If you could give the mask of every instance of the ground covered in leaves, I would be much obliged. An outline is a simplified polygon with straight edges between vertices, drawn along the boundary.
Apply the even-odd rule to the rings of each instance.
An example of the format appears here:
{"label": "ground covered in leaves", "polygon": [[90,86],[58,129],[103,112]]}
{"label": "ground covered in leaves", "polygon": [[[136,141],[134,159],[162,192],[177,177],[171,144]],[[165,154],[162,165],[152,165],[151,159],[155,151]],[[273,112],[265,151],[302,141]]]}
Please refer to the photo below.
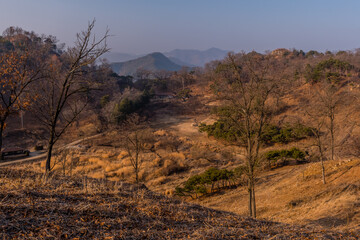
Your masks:
{"label": "ground covered in leaves", "polygon": [[49,177],[46,181],[40,173],[2,168],[0,172],[0,238],[5,239],[161,239],[316,239],[358,239],[360,235],[357,231],[337,232],[327,231],[317,228],[304,227],[251,219],[227,212],[218,211],[172,199],[149,191],[143,186],[137,186],[122,182],[115,182],[84,178],[73,178],[57,176]]}

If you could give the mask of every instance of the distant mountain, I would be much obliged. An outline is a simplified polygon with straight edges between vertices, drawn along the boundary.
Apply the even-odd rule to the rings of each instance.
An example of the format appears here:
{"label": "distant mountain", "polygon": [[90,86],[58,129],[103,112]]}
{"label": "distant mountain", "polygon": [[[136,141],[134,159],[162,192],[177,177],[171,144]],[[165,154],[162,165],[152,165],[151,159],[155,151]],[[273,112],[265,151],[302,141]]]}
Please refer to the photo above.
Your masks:
{"label": "distant mountain", "polygon": [[230,51],[223,50],[216,48],[211,48],[209,49],[204,51],[196,50],[188,50],[176,49],[172,51],[164,53],[164,55],[171,59],[172,58],[174,58],[180,60],[180,61],[189,65],[199,66],[203,66],[208,62],[215,60],[220,60],[224,58],[227,54]]}
{"label": "distant mountain", "polygon": [[192,67],[190,68],[194,67],[198,67],[197,66],[189,63],[184,62],[176,58],[172,57],[168,57],[168,59],[169,59],[176,64],[181,66]]}
{"label": "distant mountain", "polygon": [[107,59],[110,63],[117,62],[123,62],[135,59],[141,56],[133,54],[123,53],[111,52],[107,52],[109,53],[105,53],[102,57],[102,59]]}
{"label": "distant mountain", "polygon": [[116,62],[111,64],[111,67],[113,71],[120,75],[134,75],[138,69],[143,69],[152,71],[163,70],[172,71],[176,71],[181,69],[181,66],[173,62],[168,58],[161,53],[157,52],[155,52],[139,58],[124,62]]}

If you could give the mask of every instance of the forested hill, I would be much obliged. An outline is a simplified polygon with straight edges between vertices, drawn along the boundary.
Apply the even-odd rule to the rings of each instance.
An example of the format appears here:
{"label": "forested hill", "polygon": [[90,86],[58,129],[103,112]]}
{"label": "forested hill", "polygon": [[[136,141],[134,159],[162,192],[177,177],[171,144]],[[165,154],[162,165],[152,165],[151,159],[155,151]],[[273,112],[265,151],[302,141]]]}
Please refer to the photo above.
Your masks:
{"label": "forested hill", "polygon": [[181,69],[181,66],[174,63],[161,53],[157,52],[155,52],[142,57],[132,60],[125,62],[111,63],[111,67],[113,71],[120,75],[134,75],[138,69],[142,69],[152,71],[164,70],[169,71],[176,71]]}

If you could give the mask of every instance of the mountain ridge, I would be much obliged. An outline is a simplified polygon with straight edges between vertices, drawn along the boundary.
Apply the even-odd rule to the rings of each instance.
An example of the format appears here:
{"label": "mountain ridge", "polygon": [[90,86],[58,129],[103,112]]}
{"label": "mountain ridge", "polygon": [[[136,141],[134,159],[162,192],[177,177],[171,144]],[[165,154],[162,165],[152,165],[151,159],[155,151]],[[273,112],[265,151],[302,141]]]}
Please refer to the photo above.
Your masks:
{"label": "mountain ridge", "polygon": [[[194,67],[198,66],[202,67],[208,62],[215,60],[221,60],[226,56],[229,51],[213,47],[206,50],[186,49],[175,49],[171,51],[166,52],[162,52],[162,54],[169,58],[172,62],[181,66]],[[107,59],[111,63],[116,63],[129,61],[137,59],[145,56],[150,54],[134,54],[114,52],[110,52],[104,55],[104,59]]]}
{"label": "mountain ridge", "polygon": [[193,65],[202,67],[203,66],[207,63],[214,60],[220,60],[224,58],[227,54],[229,51],[216,48],[213,47],[206,50],[201,51],[203,50],[183,49],[175,49],[169,52],[165,52],[164,55],[168,57],[172,57]]}
{"label": "mountain ridge", "polygon": [[120,75],[134,75],[138,69],[143,69],[151,71],[157,71],[161,70],[172,71],[176,71],[181,69],[181,66],[173,62],[163,54],[159,52],[155,52],[129,61],[121,62],[117,62],[110,64],[111,67],[114,72]]}

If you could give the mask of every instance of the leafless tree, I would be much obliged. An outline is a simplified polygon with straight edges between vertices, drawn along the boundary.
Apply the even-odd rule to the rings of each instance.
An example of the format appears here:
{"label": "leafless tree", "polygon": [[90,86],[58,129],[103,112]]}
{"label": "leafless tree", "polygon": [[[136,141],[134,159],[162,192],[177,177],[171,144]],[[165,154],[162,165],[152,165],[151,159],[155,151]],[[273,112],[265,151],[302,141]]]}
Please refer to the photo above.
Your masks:
{"label": "leafless tree", "polygon": [[51,172],[51,159],[54,146],[65,131],[74,121],[85,108],[88,102],[88,95],[92,88],[87,75],[89,67],[92,64],[103,54],[108,51],[106,40],[108,37],[108,30],[100,39],[96,39],[92,33],[95,24],[95,20],[89,23],[87,30],[83,31],[77,35],[77,39],[74,47],[70,48],[64,53],[60,57],[54,56],[48,61],[48,66],[46,78],[39,84],[37,89],[39,96],[37,103],[34,109],[39,120],[43,125],[47,127],[49,135],[46,163],[46,172]]}
{"label": "leafless tree", "polygon": [[136,183],[140,183],[139,175],[144,159],[143,153],[147,150],[146,144],[152,142],[152,137],[148,130],[146,129],[146,125],[141,117],[133,113],[121,127],[122,132],[120,133],[124,136],[123,140],[123,144],[127,152],[132,166],[134,170],[135,174]]}
{"label": "leafless tree", "polygon": [[264,131],[264,127],[270,119],[272,109],[270,100],[278,82],[276,81],[277,75],[272,73],[276,65],[269,56],[255,53],[247,54],[229,54],[225,62],[218,65],[215,71],[217,76],[213,89],[217,95],[223,102],[225,107],[219,111],[220,115],[232,121],[234,127],[239,132],[238,143],[246,148],[246,157],[249,203],[249,216],[256,217],[255,185],[256,175],[255,171],[259,160],[259,153],[262,143],[261,139]]}
{"label": "leafless tree", "polygon": [[131,165],[133,168],[135,172],[136,183],[139,183],[139,172],[141,168],[141,166],[143,162],[142,153],[144,149],[144,143],[142,139],[141,132],[137,130],[127,135],[125,141],[125,146],[130,159]]}
{"label": "leafless tree", "polygon": [[322,178],[323,184],[326,184],[326,176],[324,162],[325,158],[324,154],[325,150],[324,138],[326,137],[324,133],[325,119],[327,117],[322,114],[318,114],[320,113],[316,110],[311,113],[307,111],[307,116],[309,120],[310,123],[307,125],[310,125],[315,138],[314,147],[315,145],[317,149],[319,154],[320,161],[322,174]]}
{"label": "leafless tree", "polygon": [[327,121],[326,126],[330,136],[330,145],[331,155],[330,159],[334,161],[335,149],[335,125],[336,117],[338,110],[342,103],[342,99],[339,94],[339,88],[334,84],[324,80],[313,87],[313,91],[315,91],[314,99],[318,105],[317,109],[326,117]]}
{"label": "leafless tree", "polygon": [[[336,145],[335,140],[336,118],[338,110],[342,103],[342,97],[339,93],[339,87],[333,83],[330,82],[326,79],[322,79],[322,81],[316,83],[311,86],[308,98],[309,102],[306,106],[304,103],[306,114],[308,120],[306,124],[312,128],[313,133],[315,137],[315,145],[318,150],[322,171],[322,175],[323,183],[326,184],[326,177],[324,164],[326,148],[330,148],[330,159],[333,160],[335,155],[335,149]],[[325,144],[328,140],[329,144]]]}

